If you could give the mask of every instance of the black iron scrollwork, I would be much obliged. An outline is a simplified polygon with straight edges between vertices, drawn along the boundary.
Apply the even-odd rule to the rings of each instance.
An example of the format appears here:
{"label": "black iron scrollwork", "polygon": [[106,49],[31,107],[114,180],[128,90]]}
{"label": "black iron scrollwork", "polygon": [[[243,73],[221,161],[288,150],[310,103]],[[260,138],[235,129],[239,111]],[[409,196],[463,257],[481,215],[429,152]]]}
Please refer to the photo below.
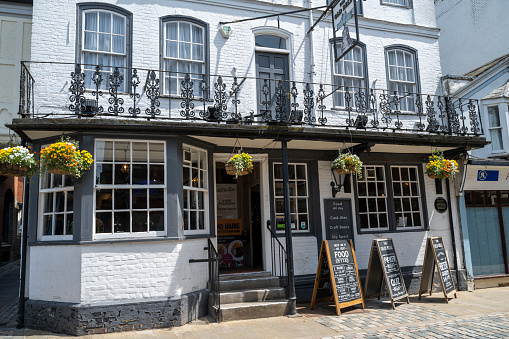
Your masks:
{"label": "black iron scrollwork", "polygon": [[124,113],[124,109],[122,106],[124,103],[124,99],[118,97],[118,88],[122,85],[124,77],[120,72],[119,68],[115,67],[113,73],[109,76],[110,82],[110,90],[109,88],[110,97],[108,101],[110,105],[107,111],[111,114],[118,115]]}
{"label": "black iron scrollwork", "polygon": [[215,90],[214,95],[214,99],[215,103],[214,106],[216,110],[216,117],[219,119],[225,119],[227,118],[227,114],[226,109],[227,111],[226,98],[226,85],[223,81],[222,77],[218,76],[216,83],[214,85]]}
{"label": "black iron scrollwork", "polygon": [[423,111],[423,106],[420,94],[417,94],[415,104],[417,108],[419,118],[419,122],[416,123],[416,127],[420,130],[422,131],[425,129],[425,125],[422,121]]}
{"label": "black iron scrollwork", "polygon": [[403,124],[400,120],[400,116],[401,112],[399,109],[400,102],[400,98],[397,93],[395,90],[392,99],[392,104],[393,104],[395,108],[393,111],[396,115],[396,121],[394,124],[396,128],[397,129],[401,129],[403,125]]}
{"label": "black iron scrollwork", "polygon": [[279,80],[277,85],[276,88],[276,109],[275,107],[276,114],[275,118],[279,121],[287,121],[288,118],[287,113],[287,106],[286,95],[283,84],[283,81]]}
{"label": "black iron scrollwork", "polygon": [[380,103],[381,121],[386,125],[385,128],[388,128],[392,121],[392,117],[391,116],[392,112],[390,102],[390,95],[385,92],[383,92],[380,96]]}
{"label": "black iron scrollwork", "polygon": [[449,133],[459,133],[460,131],[460,125],[459,118],[453,103],[451,99],[450,98],[446,98],[446,107],[447,117],[449,124]]}
{"label": "black iron scrollwork", "polygon": [[426,107],[426,111],[428,126],[428,130],[433,132],[437,132],[439,129],[439,123],[435,116],[436,116],[437,113],[434,106],[434,101],[433,99],[429,94],[426,101],[425,102]]}
{"label": "black iron scrollwork", "polygon": [[241,115],[238,111],[238,105],[240,104],[240,100],[238,99],[238,95],[240,91],[240,85],[238,84],[237,77],[234,77],[234,80],[232,85],[231,90],[233,97],[232,103],[234,106],[234,112],[230,115],[232,115],[232,119],[236,120],[240,120],[241,119]]}
{"label": "black iron scrollwork", "polygon": [[[71,103],[69,107],[70,111],[74,111],[78,115],[86,109],[84,104],[85,100],[84,94],[85,90],[84,82],[85,74],[82,72],[80,64],[76,64],[74,72],[71,73],[71,81],[70,88],[71,94],[69,98]],[[30,97],[30,95],[27,96]]]}
{"label": "black iron scrollwork", "polygon": [[473,99],[469,99],[468,107],[470,120],[471,132],[472,132],[477,135],[481,133],[480,123],[479,122],[477,113],[476,108],[477,105],[474,104],[474,100]]}
{"label": "black iron scrollwork", "polygon": [[182,109],[180,113],[182,117],[185,117],[186,119],[193,118],[195,115],[194,108],[194,104],[193,100],[194,100],[193,88],[194,84],[190,77],[190,74],[186,74],[184,80],[181,81],[181,99],[182,97],[181,107]]}
{"label": "black iron scrollwork", "polygon": [[150,107],[145,110],[146,115],[151,115],[152,118],[161,113],[159,108],[160,104],[159,98],[160,94],[159,83],[159,79],[157,79],[156,72],[152,70],[149,73],[149,77],[147,82],[146,91],[147,98],[150,100]]}
{"label": "black iron scrollwork", "polygon": [[271,101],[269,96],[270,94],[270,90],[269,86],[268,79],[264,79],[263,86],[262,84],[261,90],[263,98],[262,104],[264,107],[264,109],[262,113],[262,116],[265,121],[270,121],[272,118],[270,109]]}
{"label": "black iron scrollwork", "polygon": [[[446,123],[445,122],[446,115],[446,111],[444,107],[444,103],[442,101],[442,97],[438,97],[437,106],[439,110],[439,114],[438,117],[439,117],[441,122],[440,129],[441,132],[448,132],[448,127]],[[446,101],[448,100],[444,98],[445,102]]]}
{"label": "black iron scrollwork", "polygon": [[292,98],[291,107],[291,116],[290,123],[300,123],[302,119],[303,118],[298,115],[298,111],[299,103],[297,103],[298,92],[295,81],[294,83],[293,81],[292,86],[290,93]]}
{"label": "black iron scrollwork", "polygon": [[202,94],[202,96],[198,99],[203,105],[203,110],[199,112],[199,116],[202,118],[207,119],[210,117],[210,114],[206,107],[207,102],[209,102],[209,87],[205,75],[203,75],[201,80],[200,83],[200,90]]}
{"label": "black iron scrollwork", "polygon": [[319,103],[318,108],[320,110],[321,114],[319,118],[318,117],[318,121],[321,125],[325,125],[327,123],[327,119],[324,115],[324,111],[326,108],[326,106],[324,104],[324,100],[326,96],[323,86],[323,84],[320,84],[318,94],[318,99]]}
{"label": "black iron scrollwork", "polygon": [[373,118],[370,123],[371,123],[372,126],[376,128],[379,126],[378,114],[377,107],[376,95],[375,94],[374,89],[370,89],[369,99],[370,107],[370,112],[372,113],[373,117]]}
{"label": "black iron scrollwork", "polygon": [[304,122],[305,122],[309,124],[313,124],[315,122],[316,118],[312,115],[313,111],[314,103],[314,92],[309,83],[306,83],[305,87],[303,91],[304,97]]}
{"label": "black iron scrollwork", "polygon": [[466,117],[464,114],[463,101],[460,97],[459,102],[459,107],[461,114],[460,121],[461,119],[461,126],[460,131],[463,135],[464,134],[468,133],[468,129],[465,124],[466,118]]}
{"label": "black iron scrollwork", "polygon": [[140,109],[137,105],[137,101],[140,97],[140,95],[137,91],[137,87],[139,86],[140,82],[139,77],[137,74],[137,69],[133,69],[133,73],[129,82],[131,87],[131,89],[130,98],[133,99],[133,106],[128,109],[129,114],[133,116],[140,114]]}
{"label": "black iron scrollwork", "polygon": [[345,100],[345,108],[348,114],[348,119],[347,117],[346,122],[347,126],[354,126],[354,119],[352,119],[351,115],[352,109],[353,109],[351,105],[352,97],[349,91],[349,88],[345,86],[344,98]]}
{"label": "black iron scrollwork", "polygon": [[99,97],[103,95],[103,93],[100,89],[100,87],[103,81],[103,79],[102,75],[100,71],[100,67],[101,66],[97,65],[93,74],[92,79],[93,84],[94,82],[95,88],[92,92],[92,94],[95,98],[95,107],[92,108],[94,114],[98,114],[103,112],[103,107],[99,105]]}

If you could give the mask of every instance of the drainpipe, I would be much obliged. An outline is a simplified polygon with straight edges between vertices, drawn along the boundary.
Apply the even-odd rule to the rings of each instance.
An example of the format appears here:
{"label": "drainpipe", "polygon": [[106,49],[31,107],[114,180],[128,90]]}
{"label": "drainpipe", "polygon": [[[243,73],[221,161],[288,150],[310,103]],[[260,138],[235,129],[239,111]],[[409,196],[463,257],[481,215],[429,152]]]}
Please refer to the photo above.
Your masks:
{"label": "drainpipe", "polygon": [[286,139],[281,140],[282,149],[283,171],[284,206],[285,208],[285,229],[286,247],[288,262],[287,261],[288,271],[289,307],[288,315],[294,315],[297,313],[296,308],[296,298],[294,278],[293,246],[292,240],[291,223],[290,197],[289,188],[289,175],[288,164],[287,143]]}
{"label": "drainpipe", "polygon": [[454,228],[451,199],[450,188],[450,180],[446,178],[446,188],[447,198],[449,202],[449,207],[448,209],[450,229],[452,242],[453,252],[453,260],[456,267],[456,277],[458,285],[457,288],[459,285],[459,264],[457,260],[456,248],[456,244]]}
{"label": "drainpipe", "polygon": [[[27,177],[25,177],[24,182],[24,188],[23,195],[24,193],[23,206],[22,229],[22,247],[21,251],[20,274],[20,283],[19,296],[18,313],[18,317],[17,328],[25,328],[24,324],[25,316],[24,318],[25,308],[25,286],[27,262],[27,254],[28,232],[28,203],[29,199],[30,185],[27,180]],[[21,143],[25,145],[25,142]]]}

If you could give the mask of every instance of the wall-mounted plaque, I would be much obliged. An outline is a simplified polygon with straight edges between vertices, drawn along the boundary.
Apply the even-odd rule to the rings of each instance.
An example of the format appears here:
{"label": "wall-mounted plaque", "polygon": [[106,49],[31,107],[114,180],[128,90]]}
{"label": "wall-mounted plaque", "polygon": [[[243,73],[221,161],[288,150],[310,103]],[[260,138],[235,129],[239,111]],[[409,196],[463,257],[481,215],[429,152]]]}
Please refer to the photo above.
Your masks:
{"label": "wall-mounted plaque", "polygon": [[448,205],[447,200],[441,197],[437,197],[434,203],[434,205],[436,210],[440,213],[444,213],[447,211]]}

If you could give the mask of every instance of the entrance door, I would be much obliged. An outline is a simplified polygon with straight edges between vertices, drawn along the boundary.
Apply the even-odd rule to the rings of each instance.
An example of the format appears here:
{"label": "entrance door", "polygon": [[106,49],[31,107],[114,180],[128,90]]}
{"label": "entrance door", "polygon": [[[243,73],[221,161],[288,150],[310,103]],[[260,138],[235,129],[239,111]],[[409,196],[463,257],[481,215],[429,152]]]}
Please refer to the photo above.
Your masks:
{"label": "entrance door", "polygon": [[253,173],[241,176],[236,179],[225,171],[224,163],[216,162],[216,199],[217,231],[217,246],[220,259],[220,273],[237,273],[263,269],[262,225],[261,220],[260,179],[260,163],[254,162]]}
{"label": "entrance door", "polygon": [[257,85],[258,101],[259,113],[264,114],[263,118],[267,120],[284,121],[288,120],[290,113],[290,93],[289,76],[288,55],[284,54],[261,52],[256,52],[257,78],[258,76]]}

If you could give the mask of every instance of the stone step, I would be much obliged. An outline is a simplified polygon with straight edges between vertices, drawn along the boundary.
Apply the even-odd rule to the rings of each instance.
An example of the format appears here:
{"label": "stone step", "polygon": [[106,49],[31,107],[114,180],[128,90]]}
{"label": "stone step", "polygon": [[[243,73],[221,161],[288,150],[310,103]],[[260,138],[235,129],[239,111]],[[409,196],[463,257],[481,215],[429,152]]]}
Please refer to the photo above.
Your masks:
{"label": "stone step", "polygon": [[279,278],[277,277],[267,276],[269,277],[262,277],[250,279],[246,279],[226,280],[219,282],[220,290],[221,292],[232,291],[247,290],[254,289],[275,287],[279,287]]}
{"label": "stone step", "polygon": [[283,316],[288,313],[288,300],[280,300],[263,301],[240,303],[236,303],[221,305],[220,311],[222,319],[222,321],[243,320],[247,319],[266,318],[270,317]]}
{"label": "stone step", "polygon": [[[261,301],[277,299],[284,299],[286,295],[284,288],[278,287],[273,287],[271,288],[261,288],[257,289],[245,290],[222,292],[220,294],[220,301],[221,305],[233,303],[238,303],[256,301]],[[214,294],[212,292],[210,298],[209,296],[209,301],[212,302]]]}
{"label": "stone step", "polygon": [[219,280],[222,281],[231,280],[248,279],[252,279],[260,277],[266,277],[270,276],[270,272],[266,271],[258,271],[254,272],[246,272],[242,273],[226,274],[220,274],[219,276]]}

